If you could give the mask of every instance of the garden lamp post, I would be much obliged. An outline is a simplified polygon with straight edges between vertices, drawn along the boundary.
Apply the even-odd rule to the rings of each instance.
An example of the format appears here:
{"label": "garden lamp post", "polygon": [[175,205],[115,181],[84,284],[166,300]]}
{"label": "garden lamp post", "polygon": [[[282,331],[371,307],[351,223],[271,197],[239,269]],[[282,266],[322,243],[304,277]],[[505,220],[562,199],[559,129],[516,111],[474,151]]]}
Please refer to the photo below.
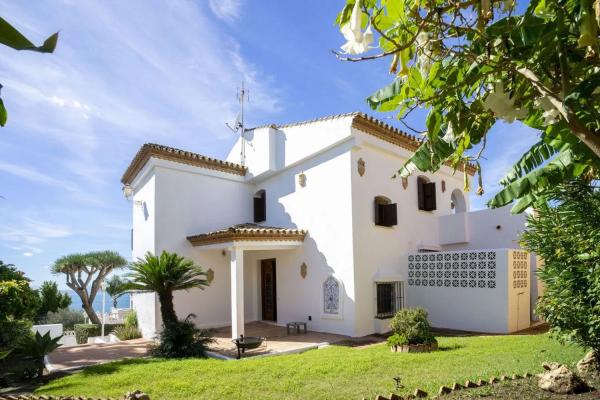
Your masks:
{"label": "garden lamp post", "polygon": [[105,331],[105,303],[106,285],[105,281],[101,281],[102,299],[102,316],[101,335],[102,339],[104,339]]}

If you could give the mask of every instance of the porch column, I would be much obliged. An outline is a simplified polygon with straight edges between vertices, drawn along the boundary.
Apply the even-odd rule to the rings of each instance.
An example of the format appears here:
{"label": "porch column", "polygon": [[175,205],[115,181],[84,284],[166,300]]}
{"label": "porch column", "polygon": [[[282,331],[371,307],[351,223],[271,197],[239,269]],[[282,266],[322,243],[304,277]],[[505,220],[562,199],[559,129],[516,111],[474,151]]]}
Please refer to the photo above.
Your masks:
{"label": "porch column", "polygon": [[243,250],[235,246],[230,250],[231,272],[231,324],[232,338],[236,338],[243,334],[244,334],[244,283]]}

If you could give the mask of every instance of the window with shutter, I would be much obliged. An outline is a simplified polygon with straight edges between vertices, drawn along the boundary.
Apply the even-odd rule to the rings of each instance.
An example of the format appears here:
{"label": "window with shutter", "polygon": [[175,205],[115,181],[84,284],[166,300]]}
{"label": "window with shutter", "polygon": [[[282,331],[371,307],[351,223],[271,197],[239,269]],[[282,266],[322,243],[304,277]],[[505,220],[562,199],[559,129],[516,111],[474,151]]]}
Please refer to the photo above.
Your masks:
{"label": "window with shutter", "polygon": [[266,219],[266,193],[263,189],[255,194],[253,201],[254,201],[254,222],[264,222]]}
{"label": "window with shutter", "polygon": [[435,182],[430,182],[432,183],[427,183],[423,185],[424,199],[424,210],[429,211],[436,210],[436,189]]}
{"label": "window with shutter", "polygon": [[418,201],[418,209],[421,210],[425,210],[424,193],[424,186],[427,182],[425,178],[421,177],[420,177],[418,178],[417,179]]}
{"label": "window with shutter", "polygon": [[391,204],[389,199],[383,196],[377,196],[374,200],[374,219],[375,225],[389,227],[397,225],[397,204]]}
{"label": "window with shutter", "polygon": [[398,204],[394,203],[392,204],[388,204],[384,206],[385,210],[384,215],[384,224],[389,227],[397,225],[397,205]]}
{"label": "window with shutter", "polygon": [[430,182],[424,177],[420,177],[417,179],[418,199],[418,209],[425,211],[432,211],[436,209],[436,195],[435,182]]}

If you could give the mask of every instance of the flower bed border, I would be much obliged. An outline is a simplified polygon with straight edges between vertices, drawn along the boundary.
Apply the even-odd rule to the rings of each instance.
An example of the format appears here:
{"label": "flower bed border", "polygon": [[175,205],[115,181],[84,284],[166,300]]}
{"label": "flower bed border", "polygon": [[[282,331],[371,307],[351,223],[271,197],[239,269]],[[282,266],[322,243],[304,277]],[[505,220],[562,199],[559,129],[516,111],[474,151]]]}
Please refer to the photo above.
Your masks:
{"label": "flower bed border", "polygon": [[391,346],[391,351],[393,352],[412,353],[416,353],[429,352],[438,350],[438,345],[437,341],[429,344],[403,345]]}

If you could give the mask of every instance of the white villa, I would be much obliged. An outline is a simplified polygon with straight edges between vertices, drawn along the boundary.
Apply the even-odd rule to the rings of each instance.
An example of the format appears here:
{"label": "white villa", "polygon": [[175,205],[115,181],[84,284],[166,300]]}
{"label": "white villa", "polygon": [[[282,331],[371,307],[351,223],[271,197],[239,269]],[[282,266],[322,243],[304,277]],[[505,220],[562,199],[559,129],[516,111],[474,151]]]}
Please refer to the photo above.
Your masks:
{"label": "white villa", "polygon": [[[525,216],[511,216],[507,209],[469,211],[469,196],[463,192],[463,174],[446,165],[435,174],[415,173],[407,179],[391,178],[421,142],[417,139],[363,113],[352,113],[283,125],[265,125],[245,131],[245,144],[240,138],[224,161],[156,144],[143,145],[122,177],[122,182],[133,195],[132,257],[166,250],[188,257],[207,270],[210,287],[175,293],[175,307],[180,318],[194,312],[199,327],[231,326],[233,338],[243,334],[245,322],[266,321],[283,326],[292,321],[306,322],[309,330],[356,336],[388,331],[390,318],[402,307],[426,307],[434,327],[485,332],[508,333],[530,326],[532,305],[537,296],[533,257],[518,248],[517,237],[525,226]],[[162,328],[156,295],[135,293],[132,299],[144,337],[151,337]],[[468,165],[466,173],[473,175],[476,171]],[[244,148],[243,165],[239,155]]]}

